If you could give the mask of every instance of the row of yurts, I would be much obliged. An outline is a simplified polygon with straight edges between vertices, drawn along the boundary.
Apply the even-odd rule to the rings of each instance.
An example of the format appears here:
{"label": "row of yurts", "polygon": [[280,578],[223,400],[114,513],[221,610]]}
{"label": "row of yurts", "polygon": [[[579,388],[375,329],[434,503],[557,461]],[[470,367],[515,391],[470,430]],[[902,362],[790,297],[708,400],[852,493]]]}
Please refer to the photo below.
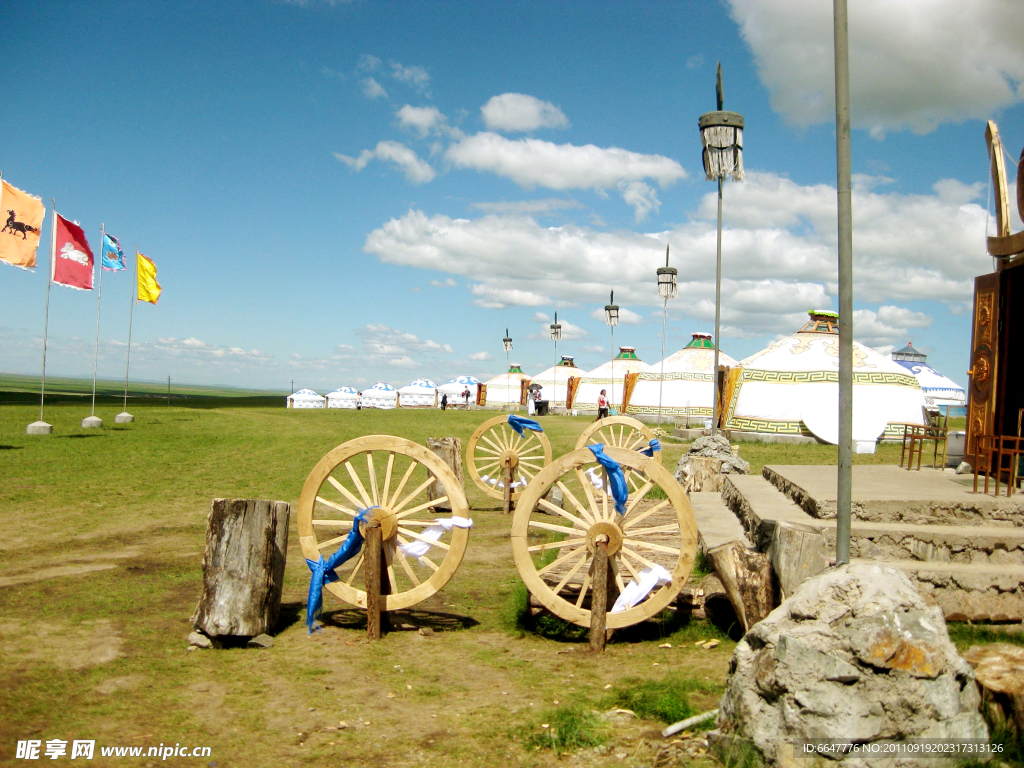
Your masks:
{"label": "row of yurts", "polygon": [[[469,401],[488,408],[524,404],[531,384],[552,407],[596,413],[598,394],[605,389],[615,411],[639,417],[652,416],[703,420],[712,418],[714,345],[711,334],[694,333],[687,346],[652,366],[640,361],[633,347],[621,347],[615,358],[588,372],[574,366],[573,357],[563,356],[560,363],[532,377],[513,364],[509,371],[483,383],[463,375],[439,387],[422,378],[398,390],[382,382],[361,393],[348,386],[323,397],[304,389],[289,398],[289,407],[348,407],[381,408],[434,406],[445,393],[451,403],[462,403],[468,389]],[[738,362],[720,350],[719,367],[724,369],[722,395],[725,428],[753,433],[813,436],[830,444],[838,441],[838,343],[837,314],[814,309],[801,330]],[[925,356],[909,345],[888,357],[854,341],[854,437],[859,450],[871,450],[878,437],[901,435],[903,424],[925,424],[924,409],[965,405],[965,390],[927,365]]]}

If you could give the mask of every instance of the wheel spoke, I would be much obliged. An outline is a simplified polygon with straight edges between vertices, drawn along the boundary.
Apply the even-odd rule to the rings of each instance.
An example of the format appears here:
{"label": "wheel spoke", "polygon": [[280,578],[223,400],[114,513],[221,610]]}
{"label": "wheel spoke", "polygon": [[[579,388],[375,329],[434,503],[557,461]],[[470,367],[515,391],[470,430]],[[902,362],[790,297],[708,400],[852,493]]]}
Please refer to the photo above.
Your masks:
{"label": "wheel spoke", "polygon": [[346,535],[335,537],[318,544],[318,550],[322,550],[340,542],[344,541],[348,538],[347,533]]}
{"label": "wheel spoke", "polygon": [[494,449],[483,446],[478,442],[476,446],[475,451],[495,455],[499,455],[501,451],[494,450]]}
{"label": "wheel spoke", "polygon": [[329,483],[352,503],[357,509],[363,509],[362,502],[336,479],[331,474],[326,478]]}
{"label": "wheel spoke", "polygon": [[433,540],[420,534],[414,532],[399,525],[398,530],[405,535],[417,540],[428,544],[428,545],[437,547],[446,551],[450,549],[449,545],[437,540]]}
{"label": "wheel spoke", "polygon": [[680,549],[650,542],[642,541],[631,538],[624,538],[622,543],[631,545],[634,547],[643,547],[655,551],[673,554],[678,556],[680,552]]}
{"label": "wheel spoke", "polygon": [[528,524],[528,527],[573,535],[578,535],[579,533],[578,529],[531,520]]}
{"label": "wheel spoke", "polygon": [[545,499],[542,498],[538,500],[538,505],[552,513],[571,521],[575,525],[586,531],[589,527],[586,522]]}
{"label": "wheel spoke", "polygon": [[362,483],[352,465],[349,461],[345,461],[344,465],[356,488],[363,500],[367,508],[374,506],[374,503],[366,491]]}
{"label": "wheel spoke", "polygon": [[361,552],[353,568],[346,581],[346,585],[351,586],[358,572],[364,564],[365,558],[365,554]]}
{"label": "wheel spoke", "polygon": [[[396,513],[400,512],[405,506],[437,480],[434,475],[428,473],[427,479],[412,492],[405,497],[401,502],[396,505],[392,505],[392,511]],[[424,506],[429,506],[437,501],[435,500]]]}
{"label": "wheel spoke", "polygon": [[396,454],[390,451],[386,469],[381,501],[381,506],[386,506],[388,502],[388,497],[392,475],[393,468]]}
{"label": "wheel spoke", "polygon": [[414,586],[419,586],[421,582],[416,575],[404,553],[401,549],[396,549],[396,553],[404,571]]}
{"label": "wheel spoke", "polygon": [[[582,475],[579,480],[588,501],[590,512],[585,514],[581,508],[581,512],[585,517],[595,523],[599,521],[601,517],[591,483],[589,479],[586,475]],[[560,483],[560,487],[563,491],[563,495],[568,491]]]}
{"label": "wheel spoke", "polygon": [[587,572],[582,583],[580,591],[575,604],[576,608],[581,608],[585,598],[586,593],[590,586],[591,582],[591,574]]}
{"label": "wheel spoke", "polygon": [[556,595],[560,593],[562,589],[587,561],[589,552],[588,553],[584,547],[583,552],[578,562],[566,573],[558,584],[552,590]]}
{"label": "wheel spoke", "polygon": [[660,533],[671,533],[679,530],[678,523],[671,523],[647,528],[637,529],[630,529],[629,533],[630,537],[634,537],[639,536]]}
{"label": "wheel spoke", "polygon": [[629,521],[629,522],[622,525],[623,530],[629,529],[638,523],[669,505],[671,501],[667,499],[660,502],[650,509],[638,515]]}
{"label": "wheel spoke", "polygon": [[618,558],[621,563],[625,565],[626,569],[630,572],[633,578],[639,581],[639,572],[632,564],[628,557],[620,551]]}
{"label": "wheel spoke", "polygon": [[412,461],[403,476],[394,494],[390,495],[389,506],[393,506],[393,502],[400,497],[403,490],[418,464],[416,461]]}
{"label": "wheel spoke", "polygon": [[[437,572],[439,568],[430,558],[425,555],[423,555],[416,559],[425,563],[435,572]],[[410,544],[410,542],[399,534],[395,536],[399,542],[404,545]]]}
{"label": "wheel spoke", "polygon": [[500,461],[493,461],[485,465],[477,466],[477,472],[479,473],[488,471],[500,465]]}
{"label": "wheel spoke", "polygon": [[[572,504],[576,509],[584,520],[591,524],[597,522],[596,518],[576,497],[560,480],[555,483],[563,495],[563,499],[569,499]],[[585,484],[583,489],[587,490]]]}
{"label": "wheel spoke", "polygon": [[[496,450],[497,454],[500,454],[504,449],[489,438],[486,433],[481,436],[480,440],[487,442],[490,446]],[[495,433],[495,437],[500,440],[497,433]]]}
{"label": "wheel spoke", "polygon": [[647,440],[647,439],[643,433],[639,433],[639,437],[627,447],[631,450],[636,450],[639,446]]}
{"label": "wheel spoke", "polygon": [[322,519],[316,519],[311,521],[312,525],[316,526],[333,527],[352,527],[354,521],[350,520],[326,519],[320,518]]}
{"label": "wheel spoke", "polygon": [[587,547],[584,542],[582,545],[563,555],[549,564],[537,571],[537,575],[542,575],[548,571],[556,567]]}
{"label": "wheel spoke", "polygon": [[406,517],[428,508],[429,508],[450,500],[448,496],[444,496],[436,499],[430,500],[409,510],[406,510],[396,515],[396,519],[402,519]]}
{"label": "wheel spoke", "polygon": [[659,566],[641,555],[634,550],[630,549],[623,544],[620,549],[621,553],[627,554],[635,559],[645,566],[654,568]]}
{"label": "wheel spoke", "polygon": [[623,517],[628,516],[633,509],[644,499],[649,491],[654,487],[654,483],[648,480],[643,487],[633,497],[628,504],[627,509]]}
{"label": "wheel spoke", "polygon": [[615,573],[615,582],[620,594],[625,590],[625,583],[620,573],[619,574],[617,570]]}
{"label": "wheel spoke", "polygon": [[326,499],[320,496],[316,496],[316,501],[330,508],[350,515],[354,517],[357,513],[356,511]]}
{"label": "wheel spoke", "polygon": [[585,541],[585,538],[574,538],[572,539],[566,539],[561,541],[529,546],[527,548],[527,552],[535,552],[561,548],[577,545]]}
{"label": "wheel spoke", "polygon": [[367,465],[371,494],[374,505],[380,506],[380,497],[378,491],[377,483],[372,451],[368,451],[366,455],[367,457]]}
{"label": "wheel spoke", "polygon": [[[609,493],[605,490],[602,494],[602,520],[610,520],[608,503]],[[606,470],[603,470],[602,473],[604,489],[610,489],[609,479]]]}

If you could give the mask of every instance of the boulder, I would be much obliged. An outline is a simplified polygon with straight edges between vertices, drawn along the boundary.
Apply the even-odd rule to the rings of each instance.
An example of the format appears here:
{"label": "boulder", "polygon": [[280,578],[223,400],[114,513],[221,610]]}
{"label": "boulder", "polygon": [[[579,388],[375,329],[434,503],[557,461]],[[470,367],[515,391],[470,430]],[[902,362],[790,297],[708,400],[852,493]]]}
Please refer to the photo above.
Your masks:
{"label": "boulder", "polygon": [[[853,564],[831,569],[804,582],[796,592],[747,633],[736,647],[715,728],[708,741],[726,764],[738,754],[751,754],[764,765],[796,765],[793,742],[801,739],[870,742],[915,739],[988,739],[988,729],[979,711],[980,699],[973,670],[949,640],[941,608],[927,604],[904,573],[880,564]],[[842,764],[848,768],[879,764],[936,768],[936,759],[928,755],[920,757],[878,758],[847,757]]]}
{"label": "boulder", "polygon": [[678,481],[684,485],[688,472],[688,466],[694,457],[707,458],[722,460],[720,473],[725,474],[735,473],[740,474],[749,474],[750,467],[749,463],[740,458],[733,450],[729,441],[721,435],[708,435],[697,438],[693,443],[686,454],[681,457],[677,465],[675,476]]}

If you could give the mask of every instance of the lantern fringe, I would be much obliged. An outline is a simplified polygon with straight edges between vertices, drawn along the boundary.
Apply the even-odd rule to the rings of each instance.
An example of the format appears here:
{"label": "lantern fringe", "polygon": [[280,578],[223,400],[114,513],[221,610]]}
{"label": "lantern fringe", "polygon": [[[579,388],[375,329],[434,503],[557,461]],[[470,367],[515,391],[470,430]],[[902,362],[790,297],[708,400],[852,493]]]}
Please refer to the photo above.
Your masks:
{"label": "lantern fringe", "polygon": [[707,180],[712,181],[729,176],[735,181],[742,181],[744,177],[742,157],[742,130],[732,126],[708,126],[701,131],[702,141],[704,145],[703,159]]}

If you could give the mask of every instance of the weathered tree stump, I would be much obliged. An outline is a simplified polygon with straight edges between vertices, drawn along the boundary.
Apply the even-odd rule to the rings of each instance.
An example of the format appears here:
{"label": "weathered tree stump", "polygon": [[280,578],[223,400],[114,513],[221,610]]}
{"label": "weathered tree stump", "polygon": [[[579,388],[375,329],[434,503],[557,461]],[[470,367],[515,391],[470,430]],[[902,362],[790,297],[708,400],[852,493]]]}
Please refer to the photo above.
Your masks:
{"label": "weathered tree stump", "polygon": [[290,508],[287,502],[253,499],[221,499],[213,499],[209,517],[203,566],[203,593],[192,619],[194,626],[208,636],[242,636],[249,637],[272,632],[278,619],[287,550]]}
{"label": "weathered tree stump", "polygon": [[[461,442],[458,437],[432,438],[428,437],[426,441],[426,447],[440,457],[453,472],[458,482],[459,489],[465,494],[465,488]],[[447,492],[441,482],[437,481],[428,487],[428,499],[432,500],[446,496]],[[436,505],[435,509],[451,512],[451,506],[448,501]]]}
{"label": "weathered tree stump", "polygon": [[975,677],[981,692],[982,708],[995,728],[1003,728],[1018,735],[1024,734],[1024,648],[1004,643],[995,643],[984,646],[972,646],[964,655],[964,659],[975,669]]}
{"label": "weathered tree stump", "polygon": [[609,588],[609,575],[608,536],[600,533],[595,539],[595,548],[592,566],[592,575],[593,589],[591,599],[591,617],[589,639],[590,651],[604,653],[606,641],[606,620],[608,608]]}
{"label": "weathered tree stump", "polygon": [[767,555],[748,549],[738,541],[734,541],[708,550],[707,555],[729,598],[745,632],[768,615],[778,603],[776,586],[771,564]]}
{"label": "weathered tree stump", "polygon": [[684,486],[687,493],[693,492],[710,491],[720,492],[722,488],[722,460],[710,457],[696,456],[691,456],[688,463],[686,479]]}
{"label": "weathered tree stump", "polygon": [[374,519],[364,529],[365,582],[367,611],[367,631],[369,640],[380,640],[388,625],[384,611],[384,602],[383,595],[387,594],[389,584],[382,544],[382,534],[380,522]]}
{"label": "weathered tree stump", "polygon": [[776,522],[768,549],[768,556],[778,581],[782,599],[792,595],[805,580],[825,570],[829,564],[825,537],[820,530],[803,524],[782,522]]}

